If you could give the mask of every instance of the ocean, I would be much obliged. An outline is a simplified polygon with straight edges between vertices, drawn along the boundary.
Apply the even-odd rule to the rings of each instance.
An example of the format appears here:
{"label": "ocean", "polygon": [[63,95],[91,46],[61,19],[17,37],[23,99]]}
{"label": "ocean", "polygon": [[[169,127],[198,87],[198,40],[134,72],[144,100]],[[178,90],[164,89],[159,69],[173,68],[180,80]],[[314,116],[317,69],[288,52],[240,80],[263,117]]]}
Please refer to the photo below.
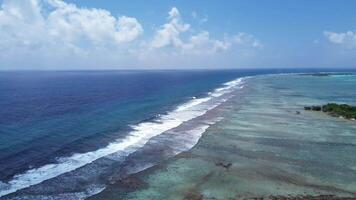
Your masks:
{"label": "ocean", "polygon": [[[222,106],[234,99],[247,94],[245,87],[249,77],[260,75],[297,72],[315,72],[321,69],[305,70],[293,69],[289,70],[270,69],[266,70],[207,70],[117,71],[18,71],[0,72],[0,199],[83,199],[103,191],[108,185],[113,184],[129,175],[142,171],[193,147],[199,140],[205,131],[222,120]],[[329,101],[352,103],[356,100],[354,91],[355,81],[347,85],[343,84],[350,76],[334,76],[342,81],[331,82],[324,90],[313,90],[307,81],[283,79],[278,83],[279,91],[284,91],[286,85],[294,83],[294,88],[301,94],[306,91],[313,96],[314,103]],[[265,85],[273,83],[260,81]],[[328,93],[333,88],[336,92]],[[320,83],[323,87],[326,83]],[[328,84],[330,80],[325,79]]]}
{"label": "ocean", "polygon": [[201,137],[196,145],[174,157],[164,161],[159,165],[131,175],[109,186],[99,194],[92,196],[89,200],[119,199],[132,200],[159,199],[175,200],[182,199],[214,199],[218,200],[233,199],[312,199],[316,200],[331,199],[356,199],[356,121],[330,116],[324,113],[304,110],[304,106],[321,105],[330,102],[356,104],[356,74],[336,74],[325,76],[320,76],[296,74],[284,74],[282,75],[266,75],[249,77],[242,80],[244,87],[233,92],[234,96],[217,108],[210,115],[223,118],[209,127]]}

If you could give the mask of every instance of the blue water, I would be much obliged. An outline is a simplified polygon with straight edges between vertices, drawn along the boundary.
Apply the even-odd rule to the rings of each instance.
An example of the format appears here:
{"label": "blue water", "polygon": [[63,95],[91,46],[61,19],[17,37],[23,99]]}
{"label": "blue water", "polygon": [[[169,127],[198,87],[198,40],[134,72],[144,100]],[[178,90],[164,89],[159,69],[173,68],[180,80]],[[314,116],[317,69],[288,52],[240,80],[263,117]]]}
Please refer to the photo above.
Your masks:
{"label": "blue water", "polygon": [[129,125],[136,124],[143,120],[150,119],[171,109],[176,105],[194,96],[203,95],[211,89],[223,83],[236,77],[238,73],[216,72],[136,72],[131,71],[123,72],[111,71],[109,72],[8,72],[0,74],[0,89],[1,93],[0,100],[0,161],[0,180],[6,180],[20,171],[49,162],[55,158],[74,152],[85,152],[93,150],[105,145],[114,138],[121,137],[129,130]]}
{"label": "blue water", "polygon": [[330,102],[356,104],[356,75],[338,75],[322,76],[294,75],[272,75],[247,78],[242,90],[237,91],[236,98],[232,98],[223,105],[219,114],[225,119],[209,127],[196,145],[188,151],[165,162],[159,167],[131,176],[131,180],[140,180],[144,182],[143,186],[129,187],[122,183],[109,186],[102,192],[89,199],[93,200],[123,199],[128,200],[167,199],[273,199],[272,196],[281,199],[313,199],[312,196],[331,195],[356,199],[356,127],[355,121],[343,119],[318,112],[305,111],[303,106],[314,105],[322,105]]}
{"label": "blue water", "polygon": [[65,71],[61,72],[37,71],[0,72],[0,182],[6,183],[12,180],[14,176],[50,163],[57,163],[59,158],[71,156],[75,153],[83,153],[95,151],[106,146],[115,140],[126,137],[132,130],[132,126],[147,121],[153,121],[182,104],[194,98],[201,98],[207,96],[209,92],[227,82],[239,77],[271,73],[299,72],[302,70],[242,70],[200,71]]}

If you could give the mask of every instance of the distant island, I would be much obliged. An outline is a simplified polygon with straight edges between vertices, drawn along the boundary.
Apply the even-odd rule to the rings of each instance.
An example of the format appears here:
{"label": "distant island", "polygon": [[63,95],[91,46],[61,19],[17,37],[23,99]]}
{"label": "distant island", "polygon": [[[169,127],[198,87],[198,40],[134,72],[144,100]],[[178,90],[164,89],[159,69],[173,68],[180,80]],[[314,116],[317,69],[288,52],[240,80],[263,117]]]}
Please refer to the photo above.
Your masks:
{"label": "distant island", "polygon": [[321,111],[326,113],[332,116],[337,117],[342,117],[348,119],[355,120],[356,118],[356,106],[353,106],[345,104],[328,103],[328,104],[320,106],[307,106],[303,108],[306,110],[317,111]]}
{"label": "distant island", "polygon": [[314,73],[302,73],[299,75],[308,76],[317,76],[322,77],[334,75],[355,75],[355,73],[345,72],[318,72]]}

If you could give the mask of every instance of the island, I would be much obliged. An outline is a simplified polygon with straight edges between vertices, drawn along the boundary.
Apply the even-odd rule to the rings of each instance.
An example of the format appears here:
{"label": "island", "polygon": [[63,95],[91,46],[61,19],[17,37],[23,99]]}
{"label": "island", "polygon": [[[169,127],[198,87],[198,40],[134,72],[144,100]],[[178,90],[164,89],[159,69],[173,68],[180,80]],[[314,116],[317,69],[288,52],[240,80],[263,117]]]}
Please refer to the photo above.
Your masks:
{"label": "island", "polygon": [[312,76],[323,77],[335,75],[355,75],[355,73],[347,72],[317,72],[313,73],[302,73],[299,75],[306,76]]}
{"label": "island", "polygon": [[321,111],[326,113],[332,116],[337,117],[342,117],[348,119],[355,120],[356,116],[356,106],[353,106],[346,104],[329,103],[321,106],[308,106],[304,107],[305,110],[316,111]]}

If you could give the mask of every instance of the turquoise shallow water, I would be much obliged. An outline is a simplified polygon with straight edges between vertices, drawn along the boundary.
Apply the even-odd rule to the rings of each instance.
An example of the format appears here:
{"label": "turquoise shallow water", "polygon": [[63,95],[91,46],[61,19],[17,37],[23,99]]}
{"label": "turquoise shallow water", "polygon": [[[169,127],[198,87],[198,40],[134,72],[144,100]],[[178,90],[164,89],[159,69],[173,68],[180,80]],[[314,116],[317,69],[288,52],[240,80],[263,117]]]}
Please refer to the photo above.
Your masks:
{"label": "turquoise shallow water", "polygon": [[240,199],[258,197],[267,197],[279,195],[289,196],[312,195],[333,195],[349,197],[356,197],[356,122],[329,116],[323,113],[304,111],[303,107],[307,105],[318,105],[330,102],[356,104],[356,76],[352,75],[315,76],[305,75],[269,75],[255,77],[247,79],[243,90],[236,92],[234,97],[218,108],[212,115],[217,115],[224,118],[214,125],[210,126],[194,148],[173,158],[160,165],[120,181],[105,190],[92,199]]}

